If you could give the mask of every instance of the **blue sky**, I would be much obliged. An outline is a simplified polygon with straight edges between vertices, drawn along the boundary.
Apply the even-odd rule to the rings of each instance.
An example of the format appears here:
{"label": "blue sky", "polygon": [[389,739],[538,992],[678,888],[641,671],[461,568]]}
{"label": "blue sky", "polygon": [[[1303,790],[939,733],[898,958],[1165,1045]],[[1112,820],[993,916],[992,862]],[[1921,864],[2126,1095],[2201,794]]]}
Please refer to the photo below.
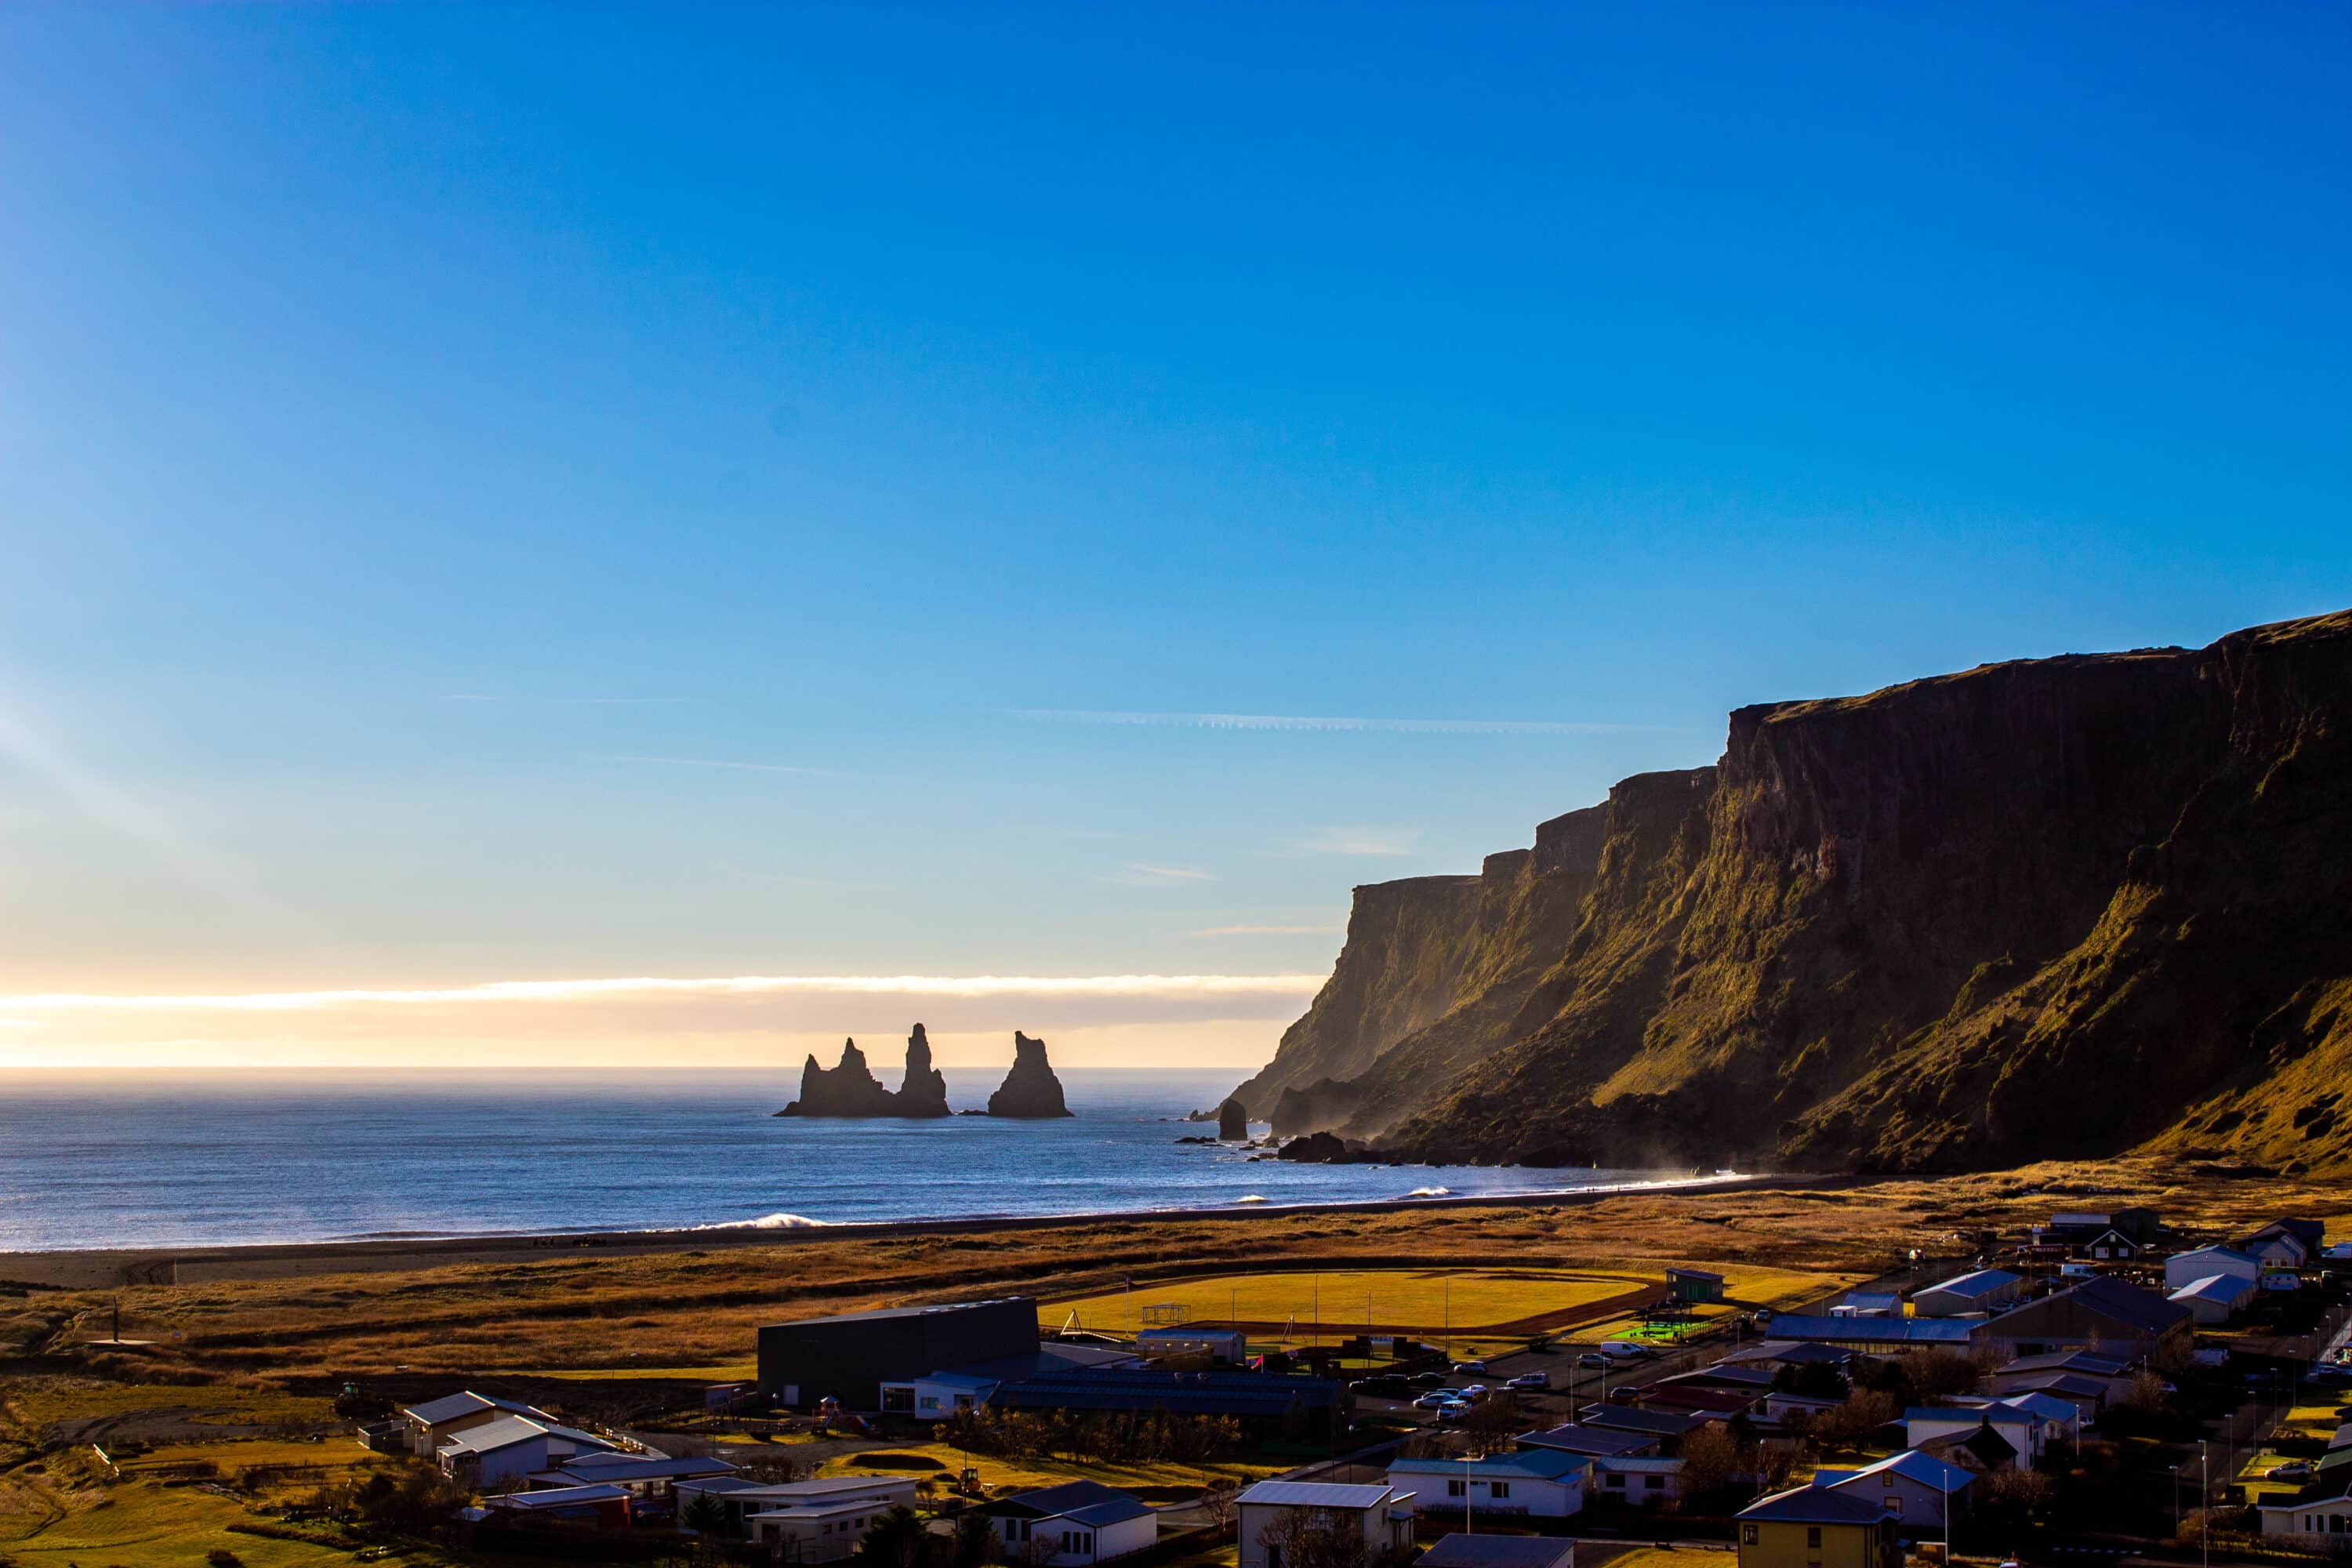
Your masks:
{"label": "blue sky", "polygon": [[[1044,8],[25,7],[0,21],[0,991],[122,995],[407,988],[591,976],[1311,976],[1328,966],[1351,883],[1467,868],[1629,773],[1711,759],[1732,705],[1852,690],[1999,658],[2177,642],[2352,603],[2349,17],[2336,7]],[[1050,1019],[1116,1059],[1244,1061],[1265,1052],[1297,995],[1249,1005],[965,997],[951,1028],[976,1042]],[[50,1014],[0,1031],[0,1060],[373,1060],[413,1047],[353,1019],[263,1045],[167,1014],[81,1035]],[[802,1037],[904,1029],[905,995],[825,996],[688,1030],[707,1059],[761,1059]],[[1200,713],[1428,721],[1416,728],[1208,724]],[[612,1022],[619,1054],[682,1022]]]}

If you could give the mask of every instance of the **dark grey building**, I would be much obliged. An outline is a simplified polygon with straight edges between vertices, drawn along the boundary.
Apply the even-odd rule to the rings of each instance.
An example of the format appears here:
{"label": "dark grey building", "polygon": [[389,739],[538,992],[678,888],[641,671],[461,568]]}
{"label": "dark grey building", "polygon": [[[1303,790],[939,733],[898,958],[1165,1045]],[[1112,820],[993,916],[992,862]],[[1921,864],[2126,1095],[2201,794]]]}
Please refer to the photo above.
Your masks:
{"label": "dark grey building", "polygon": [[969,1304],[880,1310],[768,1326],[758,1331],[758,1384],[761,1392],[792,1405],[813,1405],[830,1395],[853,1411],[878,1410],[881,1383],[918,1378],[936,1371],[1013,1357],[1034,1357],[1040,1342],[1034,1299],[1011,1297]]}

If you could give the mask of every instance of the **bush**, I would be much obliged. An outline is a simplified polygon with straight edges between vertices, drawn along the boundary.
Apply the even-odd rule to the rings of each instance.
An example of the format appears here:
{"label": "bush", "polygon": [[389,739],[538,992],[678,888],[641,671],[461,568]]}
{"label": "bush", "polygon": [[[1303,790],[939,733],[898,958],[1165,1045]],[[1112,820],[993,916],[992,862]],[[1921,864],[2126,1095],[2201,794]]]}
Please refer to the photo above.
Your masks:
{"label": "bush", "polygon": [[242,1568],[241,1560],[236,1552],[226,1548],[216,1547],[207,1552],[205,1562],[213,1568]]}

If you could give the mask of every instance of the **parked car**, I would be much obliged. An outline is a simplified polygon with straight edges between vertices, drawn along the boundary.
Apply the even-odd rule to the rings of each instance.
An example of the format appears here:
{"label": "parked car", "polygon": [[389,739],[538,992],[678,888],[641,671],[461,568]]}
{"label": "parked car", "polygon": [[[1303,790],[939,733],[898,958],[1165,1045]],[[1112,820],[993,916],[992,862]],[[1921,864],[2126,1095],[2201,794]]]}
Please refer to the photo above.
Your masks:
{"label": "parked car", "polygon": [[1610,1357],[1599,1352],[1585,1352],[1578,1356],[1577,1364],[1580,1368],[1590,1369],[1604,1369],[1611,1364]]}
{"label": "parked car", "polygon": [[1486,1384],[1475,1383],[1466,1385],[1459,1391],[1459,1397],[1466,1401],[1473,1401],[1490,1393]]}
{"label": "parked car", "polygon": [[1436,1410],[1437,1419],[1441,1422],[1456,1420],[1468,1414],[1472,1408],[1470,1401],[1456,1399],[1445,1402]]}
{"label": "parked car", "polygon": [[1613,1361],[1628,1361],[1654,1358],[1656,1352],[1648,1347],[1633,1342],[1613,1341],[1604,1342],[1600,1346],[1601,1352]]}
{"label": "parked car", "polygon": [[1550,1386],[1549,1373],[1546,1372],[1535,1372],[1510,1378],[1505,1384],[1507,1388],[1514,1390],[1548,1390]]}
{"label": "parked car", "polygon": [[1412,1401],[1412,1408],[1425,1410],[1438,1410],[1446,1405],[1458,1402],[1453,1394],[1431,1393],[1423,1394]]}
{"label": "parked car", "polygon": [[2271,1468],[2265,1473],[2265,1479],[2273,1480],[2300,1482],[2308,1480],[2314,1473],[2313,1466],[2307,1461],[2294,1460]]}
{"label": "parked car", "polygon": [[1453,1363],[1452,1370],[1456,1374],[1474,1373],[1484,1373],[1488,1370],[1486,1363],[1482,1360],[1465,1360]]}
{"label": "parked car", "polygon": [[1445,1382],[1444,1374],[1433,1371],[1426,1371],[1412,1374],[1407,1380],[1412,1385],[1425,1388],[1433,1388],[1442,1386]]}
{"label": "parked car", "polygon": [[1611,1390],[1608,1396],[1608,1403],[1620,1405],[1632,1405],[1643,1397],[1643,1391],[1630,1386],[1620,1386]]}

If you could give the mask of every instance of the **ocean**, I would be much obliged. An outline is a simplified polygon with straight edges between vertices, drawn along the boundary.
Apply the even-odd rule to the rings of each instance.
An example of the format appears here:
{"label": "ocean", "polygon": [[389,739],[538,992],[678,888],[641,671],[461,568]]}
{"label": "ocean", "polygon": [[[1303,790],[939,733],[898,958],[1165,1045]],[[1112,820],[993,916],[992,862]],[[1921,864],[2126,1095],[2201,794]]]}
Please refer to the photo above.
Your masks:
{"label": "ocean", "polygon": [[[317,1241],[360,1238],[1053,1215],[1545,1191],[1646,1179],[1644,1173],[1254,1163],[1241,1150],[1177,1143],[1214,1128],[1180,1119],[1219,1100],[1242,1075],[1228,1070],[1166,1072],[1060,1070],[1073,1119],[1038,1123],[961,1116],[929,1122],[778,1119],[770,1114],[793,1096],[783,1075],[746,1071],[593,1077],[337,1079],[26,1079],[0,1089],[0,1251]],[[1001,1070],[947,1070],[951,1104],[982,1105]]]}

